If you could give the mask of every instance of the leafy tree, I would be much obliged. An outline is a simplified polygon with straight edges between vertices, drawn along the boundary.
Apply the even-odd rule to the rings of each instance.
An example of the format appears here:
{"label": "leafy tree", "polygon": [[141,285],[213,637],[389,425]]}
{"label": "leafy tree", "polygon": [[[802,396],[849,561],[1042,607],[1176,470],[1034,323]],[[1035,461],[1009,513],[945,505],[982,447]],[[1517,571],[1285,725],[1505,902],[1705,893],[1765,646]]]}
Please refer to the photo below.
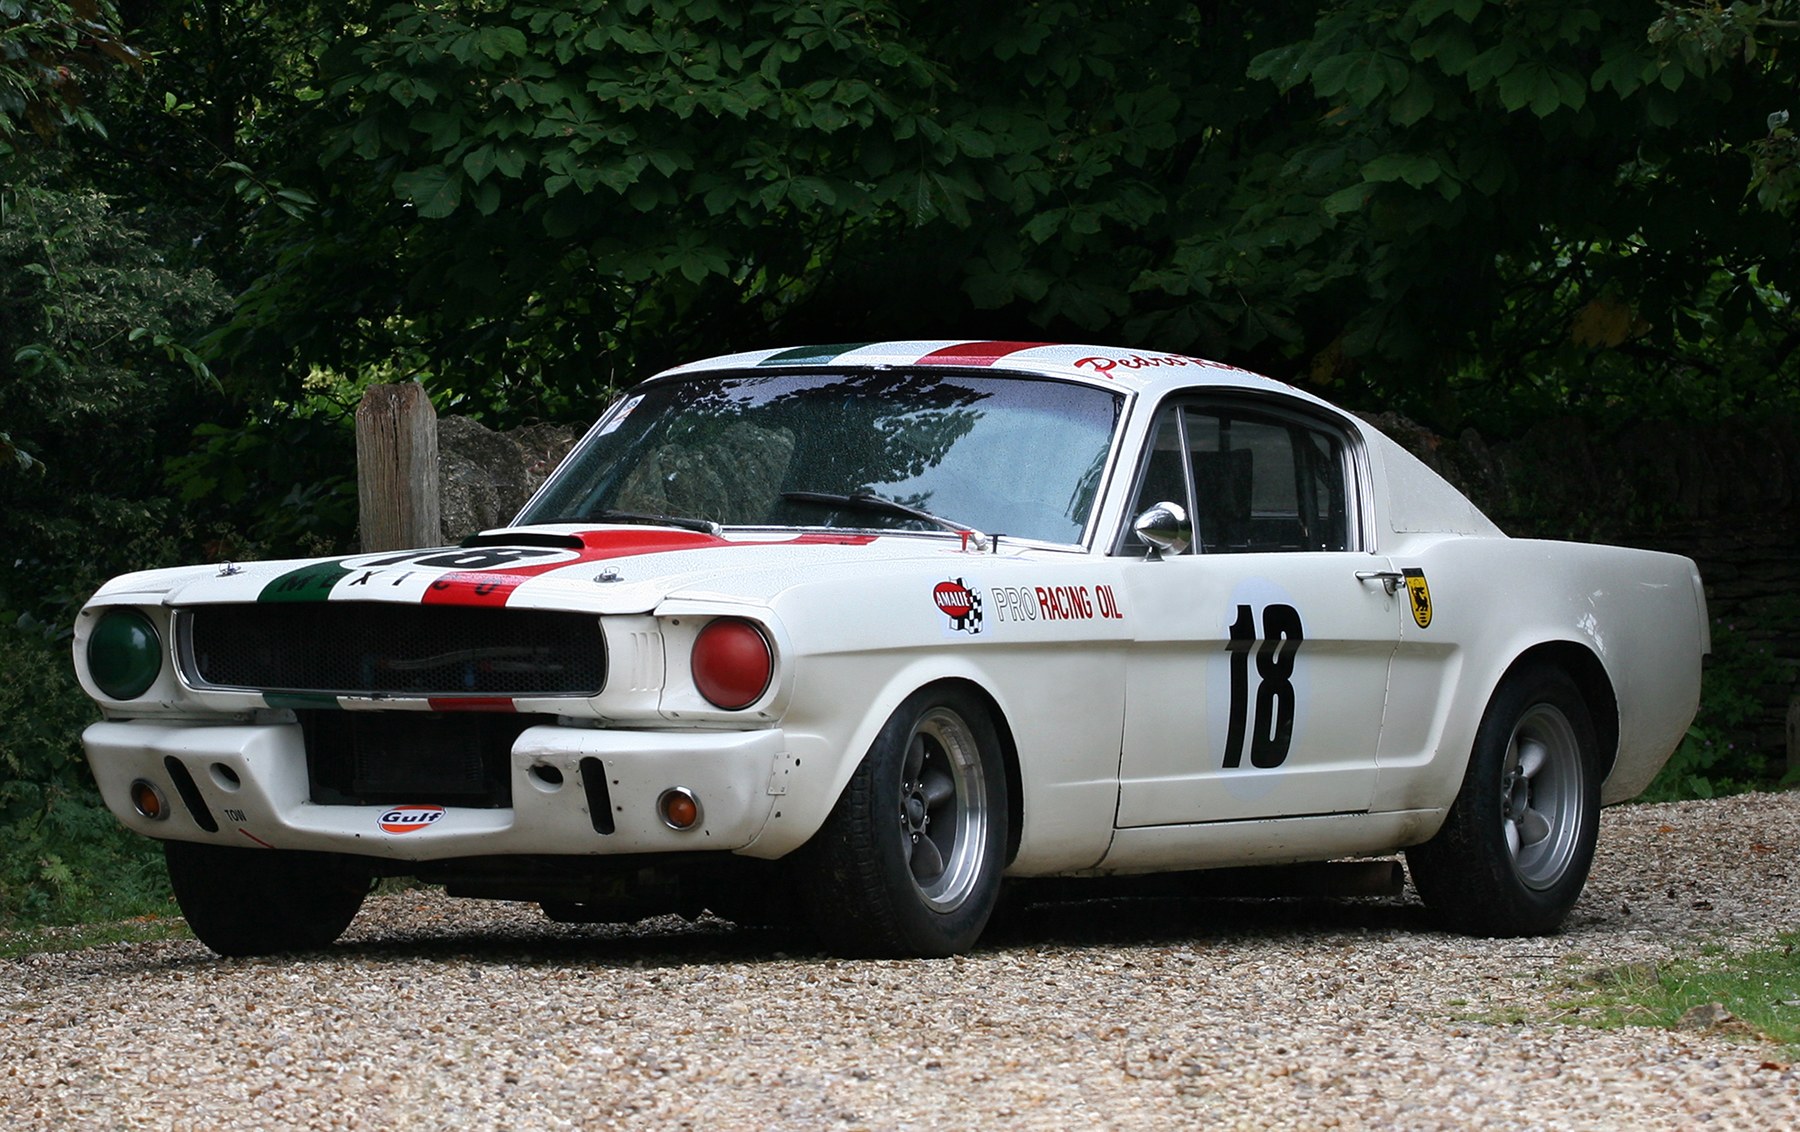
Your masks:
{"label": "leafy tree", "polygon": [[1795,86],[1793,69],[1782,58],[1782,47],[1800,40],[1800,7],[1791,0],[1738,1],[1729,5],[1701,2],[1663,3],[1663,15],[1650,28],[1649,39],[1666,53],[1680,59],[1686,69],[1697,74],[1721,73],[1732,79],[1747,74],[1770,81],[1777,92],[1785,87],[1787,96],[1768,105],[1767,136],[1733,144],[1731,148],[1746,155],[1751,165],[1751,189],[1760,205],[1772,212],[1790,216],[1800,202],[1800,136],[1790,123]]}
{"label": "leafy tree", "polygon": [[142,54],[119,37],[116,7],[108,0],[0,0],[0,144],[12,140],[27,130],[46,140],[71,127],[101,130],[99,121],[84,104],[83,72],[102,72],[114,63],[135,67],[141,63]]}
{"label": "leafy tree", "polygon": [[1549,410],[1726,411],[1790,394],[1792,229],[1786,217],[1744,208],[1745,104],[1774,105],[1793,88],[1787,63],[1731,74],[1651,35],[1655,14],[1628,0],[1596,0],[1574,8],[1544,0],[1358,0],[1306,9],[1236,3],[980,4],[956,10],[878,0],[631,0],[393,6],[320,57],[318,211],[266,216],[272,257],[220,343],[226,357],[259,374],[382,369],[426,378],[442,398],[501,415],[585,415],[616,379],[686,355],[766,342],[966,333],[1116,338],[1229,357],[1453,426],[1473,417],[1500,423]]}
{"label": "leafy tree", "polygon": [[[1720,361],[1712,342],[1748,330],[1762,337],[1760,357],[1737,368],[1759,376],[1793,366],[1778,344],[1794,328],[1792,227],[1742,209],[1743,167],[1720,142],[1748,129],[1741,106],[1771,96],[1770,81],[1732,83],[1652,44],[1641,4],[1601,2],[1580,5],[1419,0],[1384,20],[1380,3],[1351,3],[1323,13],[1311,38],[1260,56],[1251,72],[1313,97],[1322,112],[1309,140],[1283,163],[1286,172],[1323,171],[1321,209],[1334,219],[1329,237],[1360,269],[1342,282],[1368,289],[1376,303],[1348,305],[1337,342],[1348,358],[1387,357],[1402,365],[1397,381],[1367,380],[1384,398],[1421,407],[1401,382],[1418,386],[1417,366],[1453,375],[1422,408],[1441,423],[1460,416],[1444,399],[1474,400],[1486,414],[1519,416],[1579,406],[1625,405],[1643,411],[1736,409],[1766,392],[1755,383],[1688,390],[1694,371]],[[1331,321],[1314,314],[1301,321],[1325,329]]]}
{"label": "leafy tree", "polygon": [[[92,86],[87,104],[107,125],[107,132],[65,139],[51,184],[80,184],[101,192],[170,273],[212,277],[234,292],[271,267],[280,251],[263,238],[270,214],[300,222],[314,213],[321,129],[327,124],[314,80],[316,56],[370,7],[355,0],[315,0],[305,4],[210,1],[191,5],[124,4],[124,33],[151,62],[136,71],[114,71]],[[240,377],[231,359],[206,348],[200,340],[215,327],[211,318],[192,323],[177,340],[185,347],[206,350],[214,383],[175,402],[145,461],[145,495],[167,500],[194,545],[169,544],[163,554],[177,557],[267,555],[333,550],[354,532],[353,452],[347,424],[356,393],[332,394],[339,382],[304,365],[268,376]]]}
{"label": "leafy tree", "polygon": [[366,17],[370,3],[353,0],[314,0],[304,3],[215,0],[181,6],[140,3],[125,7],[126,32],[154,61],[134,74],[117,74],[90,102],[108,124],[107,137],[82,139],[82,173],[108,195],[131,204],[145,219],[148,234],[167,242],[169,253],[205,266],[235,290],[269,266],[266,250],[255,238],[267,213],[303,219],[315,205],[321,130],[331,118],[320,112],[315,58],[351,24]]}
{"label": "leafy tree", "polygon": [[189,418],[211,387],[209,370],[184,343],[224,310],[224,297],[205,272],[176,272],[94,192],[54,189],[33,178],[0,196],[0,324],[0,419],[10,423],[15,446],[38,465],[28,474],[0,475],[0,506],[8,516],[9,569],[0,584],[0,607],[54,621],[106,571],[127,568],[126,547],[155,533],[166,522],[160,497],[160,431]]}
{"label": "leafy tree", "polygon": [[68,156],[68,127],[86,138],[104,136],[88,96],[119,71],[138,68],[144,54],[121,39],[113,5],[95,0],[0,5],[0,237],[0,445],[11,458],[11,474],[0,473],[0,502],[9,517],[9,568],[0,583],[0,608],[54,622],[93,574],[67,566],[107,557],[80,546],[86,541],[119,548],[152,530],[158,454],[153,432],[211,379],[206,366],[186,344],[225,307],[209,275],[169,268],[160,250],[120,218],[103,195],[81,186]]}
{"label": "leafy tree", "polygon": [[[1153,254],[1154,224],[1167,205],[1157,183],[1192,163],[1220,100],[1198,97],[1209,84],[1240,85],[1245,44],[1227,35],[1212,55],[1237,54],[1219,78],[1194,66],[1194,48],[1218,18],[1181,3],[1137,2],[1097,15],[1071,3],[976,5],[973,11],[859,0],[795,3],[589,3],[397,6],[328,56],[326,110],[345,121],[323,155],[334,178],[315,223],[290,223],[282,262],[252,289],[226,342],[229,354],[268,371],[300,357],[346,371],[368,357],[397,358],[449,395],[504,412],[585,413],[616,377],[691,353],[774,339],[1069,327],[1099,330],[1125,310],[1133,265]],[[1021,263],[1020,242],[1042,253],[1043,266]],[[998,313],[972,316],[970,294]]]}
{"label": "leafy tree", "polygon": [[118,70],[139,67],[143,54],[120,38],[114,6],[96,1],[14,3],[0,0],[0,429],[0,505],[8,519],[9,551],[0,570],[0,925],[141,911],[159,904],[151,853],[127,839],[96,797],[77,743],[81,726],[95,716],[67,664],[67,616],[100,576],[146,561],[145,545],[161,538],[156,429],[178,419],[206,378],[206,367],[184,342],[224,306],[208,276],[169,268],[159,250],[123,221],[108,199],[85,186],[68,153],[75,140],[105,137],[93,105]]}

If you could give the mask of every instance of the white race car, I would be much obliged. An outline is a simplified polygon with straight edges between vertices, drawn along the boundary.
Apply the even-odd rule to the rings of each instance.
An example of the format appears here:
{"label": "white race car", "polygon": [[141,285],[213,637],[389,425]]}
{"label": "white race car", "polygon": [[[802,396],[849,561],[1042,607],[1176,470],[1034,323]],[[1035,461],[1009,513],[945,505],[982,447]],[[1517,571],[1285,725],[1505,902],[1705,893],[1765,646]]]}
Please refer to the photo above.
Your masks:
{"label": "white race car", "polygon": [[1601,806],[1636,795],[1675,749],[1695,711],[1708,635],[1700,577],[1686,557],[1609,547],[1510,539],[1442,479],[1365,422],[1278,381],[1190,357],[1075,345],[928,341],[757,351],[681,366],[642,383],[613,405],[511,526],[446,547],[318,560],[151,570],[110,580],[80,613],[73,646],[80,680],[106,714],[83,737],[104,800],[127,826],[164,842],[174,890],[195,934],[222,955],[323,947],[354,917],[374,876],[412,875],[461,895],[538,901],[556,919],[620,919],[705,909],[747,922],[800,916],[838,953],[939,956],[974,945],[1007,878],[1149,873],[1336,859],[1404,850],[1418,894],[1452,926],[1486,935],[1552,932],[1578,897],[1591,865]]}

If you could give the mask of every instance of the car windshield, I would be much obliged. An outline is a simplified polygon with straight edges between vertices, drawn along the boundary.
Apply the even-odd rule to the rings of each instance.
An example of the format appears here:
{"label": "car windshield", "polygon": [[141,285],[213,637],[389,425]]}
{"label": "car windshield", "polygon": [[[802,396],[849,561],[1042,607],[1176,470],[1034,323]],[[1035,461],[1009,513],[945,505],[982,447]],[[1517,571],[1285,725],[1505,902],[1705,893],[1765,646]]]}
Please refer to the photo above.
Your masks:
{"label": "car windshield", "polygon": [[1057,543],[1078,543],[1084,536],[1121,409],[1122,397],[1108,390],[1048,379],[922,370],[874,370],[826,373],[729,372],[656,382],[633,392],[616,406],[520,516],[521,524],[659,518],[701,520],[728,526],[784,526],[924,530],[957,527]]}

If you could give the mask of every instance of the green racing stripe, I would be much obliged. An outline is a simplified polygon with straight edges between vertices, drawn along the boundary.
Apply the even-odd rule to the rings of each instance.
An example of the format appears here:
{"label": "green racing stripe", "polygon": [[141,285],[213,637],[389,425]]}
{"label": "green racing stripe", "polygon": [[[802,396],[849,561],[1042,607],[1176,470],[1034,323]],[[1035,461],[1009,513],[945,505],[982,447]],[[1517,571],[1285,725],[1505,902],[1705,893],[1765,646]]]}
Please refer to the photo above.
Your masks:
{"label": "green racing stripe", "polygon": [[326,600],[337,583],[353,571],[335,561],[326,561],[307,565],[284,574],[268,582],[258,595],[257,602],[316,602]]}
{"label": "green racing stripe", "polygon": [[801,364],[818,364],[827,363],[844,354],[870,344],[865,343],[847,343],[801,347],[780,351],[757,363],[758,367]]}

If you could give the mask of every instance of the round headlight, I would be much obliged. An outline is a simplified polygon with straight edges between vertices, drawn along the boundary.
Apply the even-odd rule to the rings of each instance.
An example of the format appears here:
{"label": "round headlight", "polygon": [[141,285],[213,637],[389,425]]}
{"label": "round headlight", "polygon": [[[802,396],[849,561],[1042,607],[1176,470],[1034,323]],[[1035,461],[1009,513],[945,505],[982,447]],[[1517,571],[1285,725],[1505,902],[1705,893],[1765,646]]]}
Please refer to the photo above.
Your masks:
{"label": "round headlight", "polygon": [[768,687],[773,667],[772,651],[762,632],[749,622],[735,618],[721,618],[710,623],[698,634],[693,649],[691,664],[696,687],[709,702],[724,710],[740,710],[757,701]]}
{"label": "round headlight", "polygon": [[160,638],[154,626],[146,616],[135,609],[115,608],[103,613],[87,641],[87,662],[89,673],[96,687],[109,698],[122,701],[136,698],[148,690],[160,674],[162,659]]}

